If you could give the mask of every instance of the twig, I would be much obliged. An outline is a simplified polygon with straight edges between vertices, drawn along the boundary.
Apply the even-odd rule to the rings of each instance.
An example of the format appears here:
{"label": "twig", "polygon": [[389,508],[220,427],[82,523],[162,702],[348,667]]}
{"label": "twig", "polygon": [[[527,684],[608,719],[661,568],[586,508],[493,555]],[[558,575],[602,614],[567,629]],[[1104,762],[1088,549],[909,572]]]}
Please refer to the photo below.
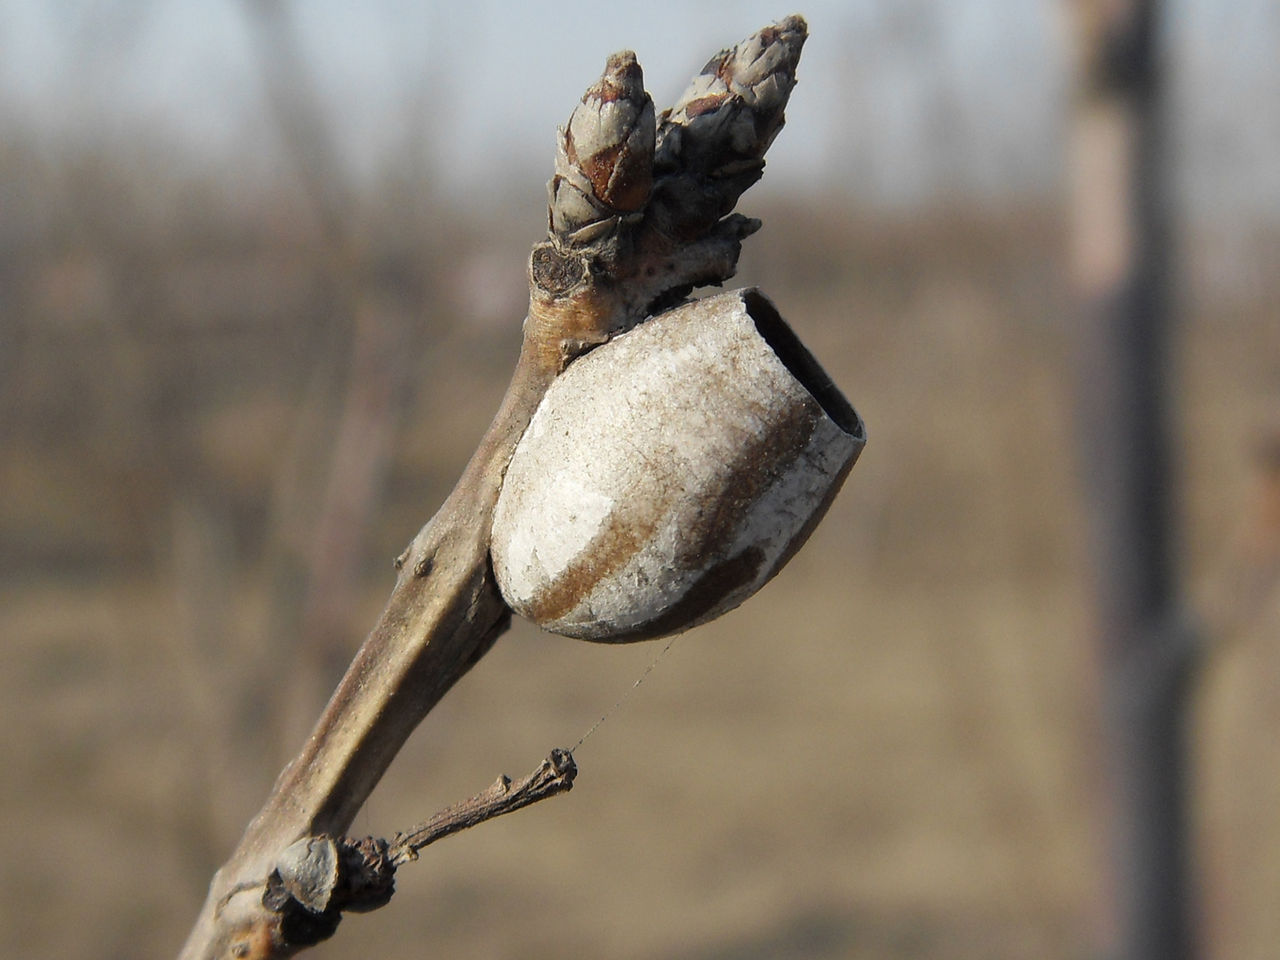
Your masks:
{"label": "twig", "polygon": [[577,765],[571,752],[557,747],[532,773],[515,783],[504,775],[482,793],[450,807],[417,825],[396,835],[390,846],[391,860],[396,866],[417,859],[419,851],[435,841],[488,820],[570,790],[577,775]]}
{"label": "twig", "polygon": [[[309,845],[342,835],[407,737],[447,690],[478,661],[509,624],[511,613],[495,585],[489,555],[492,517],[509,460],[548,387],[575,357],[644,320],[651,310],[682,298],[695,286],[722,282],[734,273],[742,239],[760,224],[730,212],[741,193],[759,178],[765,151],[780,125],[806,31],[803,19],[790,17],[714,57],[673,110],[656,119],[633,54],[611,56],[602,79],[588,90],[564,132],[551,191],[548,239],[534,247],[529,264],[530,301],[521,354],[501,407],[454,490],[397,561],[398,580],[383,614],[360,650],[299,755],[285,768],[265,804],[211,885],[208,898],[181,954],[183,960],[284,957],[332,932],[328,902],[320,913],[287,908],[298,897],[286,890],[264,898],[245,895],[278,871],[284,852],[300,842],[307,862]],[[350,852],[373,862],[391,854],[372,840]],[[531,801],[522,790],[510,810]],[[326,922],[299,930],[319,916]]]}

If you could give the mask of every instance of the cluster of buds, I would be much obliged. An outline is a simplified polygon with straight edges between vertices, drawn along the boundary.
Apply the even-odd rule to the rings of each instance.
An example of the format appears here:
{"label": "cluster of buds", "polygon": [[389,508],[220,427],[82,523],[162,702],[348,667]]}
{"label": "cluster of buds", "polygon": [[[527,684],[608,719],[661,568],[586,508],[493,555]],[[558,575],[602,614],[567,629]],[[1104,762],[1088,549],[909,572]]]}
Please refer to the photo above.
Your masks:
{"label": "cluster of buds", "polygon": [[635,54],[628,50],[611,56],[600,79],[588,89],[560,133],[554,177],[549,184],[549,234],[563,248],[578,249],[616,232],[618,225],[648,226],[675,243],[686,244],[711,231],[733,208],[741,194],[761,177],[765,153],[784,123],[784,110],[795,81],[795,69],[808,32],[803,18],[792,15],[713,57],[673,106],[656,119]]}
{"label": "cluster of buds", "polygon": [[697,287],[720,284],[735,274],[742,240],[760,227],[759,221],[732,212],[740,195],[762,176],[765,152],[783,124],[783,112],[795,81],[796,67],[808,32],[803,18],[792,15],[713,57],[674,106],[656,117],[634,54],[626,50],[609,58],[602,77],[588,89],[559,136],[555,173],[549,184],[548,239],[534,246],[530,259],[530,329],[560,331],[560,345],[546,357],[559,368],[584,351],[678,303]]}

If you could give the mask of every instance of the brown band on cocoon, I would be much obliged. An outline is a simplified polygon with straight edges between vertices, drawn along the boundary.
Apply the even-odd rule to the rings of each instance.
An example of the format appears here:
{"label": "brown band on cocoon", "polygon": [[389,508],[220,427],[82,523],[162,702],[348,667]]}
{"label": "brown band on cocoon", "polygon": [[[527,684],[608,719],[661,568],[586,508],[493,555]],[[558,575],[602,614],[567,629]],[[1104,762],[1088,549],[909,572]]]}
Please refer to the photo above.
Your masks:
{"label": "brown band on cocoon", "polygon": [[631,641],[655,638],[681,631],[700,621],[739,587],[755,581],[765,560],[764,551],[758,547],[750,547],[740,553],[710,568],[692,586],[685,595],[660,617],[641,625],[624,636],[600,638],[598,642]]}
{"label": "brown band on cocoon", "polygon": [[727,481],[716,496],[707,498],[698,511],[696,522],[690,525],[688,543],[699,545],[698,551],[682,550],[675,558],[677,564],[689,568],[700,566],[711,556],[724,553],[737,535],[740,521],[752,505],[795,461],[806,449],[820,415],[816,404],[789,411],[785,420],[778,421],[774,429],[743,444],[725,474]]}
{"label": "brown band on cocoon", "polygon": [[625,566],[657,527],[661,517],[656,513],[646,517],[616,513],[610,517],[604,530],[590,541],[580,554],[548,587],[529,602],[527,614],[530,618],[539,623],[558,620],[573,610],[604,579]]}

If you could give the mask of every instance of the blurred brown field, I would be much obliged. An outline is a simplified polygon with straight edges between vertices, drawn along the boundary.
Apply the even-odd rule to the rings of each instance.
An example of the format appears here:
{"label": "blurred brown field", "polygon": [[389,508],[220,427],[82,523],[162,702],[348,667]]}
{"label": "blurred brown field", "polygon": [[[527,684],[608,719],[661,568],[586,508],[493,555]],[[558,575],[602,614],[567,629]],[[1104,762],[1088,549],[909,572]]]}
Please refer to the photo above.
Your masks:
{"label": "blurred brown field", "polygon": [[[743,207],[766,225],[749,243],[738,281],[762,286],[867,419],[871,441],[825,523],[780,577],[741,609],[683,638],[577,754],[582,771],[574,793],[446,841],[403,870],[389,908],[351,919],[315,957],[922,958],[1088,958],[1109,912],[1095,673],[1074,418],[1073,320],[1063,272],[1064,217],[1053,205],[962,207],[894,218],[835,198],[748,196]],[[183,175],[155,157],[66,156],[53,164],[10,147],[1,161],[28,188],[5,213],[0,332],[0,735],[4,767],[3,941],[13,956],[82,958],[172,956],[194,918],[209,879],[299,743],[392,585],[392,558],[442,500],[495,408],[517,350],[525,257],[539,219],[477,217],[411,178],[377,184],[356,201],[360,227],[335,243],[292,186]],[[1280,888],[1279,598],[1265,589],[1276,540],[1276,462],[1264,455],[1280,426],[1280,276],[1224,287],[1213,272],[1212,237],[1185,234],[1175,393],[1186,575],[1214,642],[1197,697],[1195,815],[1211,957],[1269,960],[1280,933],[1273,893]],[[356,830],[386,836],[575,740],[631,686],[665,643],[603,648],[516,626],[422,725],[356,824]],[[343,480],[370,488],[355,523],[342,523]],[[336,561],[339,588],[316,595],[314,575]],[[380,468],[352,479],[334,450]]]}

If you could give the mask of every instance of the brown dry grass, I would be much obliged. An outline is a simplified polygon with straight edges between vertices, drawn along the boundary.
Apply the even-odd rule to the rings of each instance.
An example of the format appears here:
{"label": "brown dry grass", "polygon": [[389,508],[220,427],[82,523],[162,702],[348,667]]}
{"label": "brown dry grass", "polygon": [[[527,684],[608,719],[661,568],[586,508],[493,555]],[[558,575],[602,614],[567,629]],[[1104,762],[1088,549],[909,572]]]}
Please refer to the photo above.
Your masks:
{"label": "brown dry grass", "polygon": [[[315,956],[806,958],[1087,958],[1107,912],[1082,519],[1074,478],[1069,318],[1057,272],[1057,226],[1044,214],[876,224],[835,205],[772,211],[744,266],[742,281],[762,284],[869,421],[870,445],[824,525],[781,577],[742,609],[681,639],[640,689],[578,753],[582,774],[573,794],[444,842],[404,872],[391,907],[347,923]],[[54,230],[14,261],[19,290],[6,324],[4,454],[0,464],[0,740],[4,761],[3,941],[14,957],[163,957],[177,950],[213,867],[226,854],[390,588],[389,559],[438,503],[494,408],[515,346],[522,238],[468,231],[435,270],[437,315],[370,540],[345,642],[303,671],[263,644],[262,611],[281,581],[262,545],[282,459],[290,448],[323,310],[308,249],[280,211],[213,230],[198,210],[162,234],[104,219],[106,237]],[[570,745],[631,683],[659,648],[586,646],[517,625],[413,737],[356,827],[385,835],[485,785],[499,772],[524,773],[554,745]],[[1280,931],[1269,900],[1280,876],[1280,751],[1271,732],[1280,715],[1274,602],[1214,654],[1199,703],[1198,815],[1215,957],[1263,960]],[[1259,476],[1249,452],[1280,396],[1280,324],[1260,305],[1221,308],[1189,300],[1177,387],[1186,471],[1187,565],[1196,590],[1225,576]],[[510,324],[466,324],[468,266],[494,261],[516,274],[515,294],[485,291]]]}

